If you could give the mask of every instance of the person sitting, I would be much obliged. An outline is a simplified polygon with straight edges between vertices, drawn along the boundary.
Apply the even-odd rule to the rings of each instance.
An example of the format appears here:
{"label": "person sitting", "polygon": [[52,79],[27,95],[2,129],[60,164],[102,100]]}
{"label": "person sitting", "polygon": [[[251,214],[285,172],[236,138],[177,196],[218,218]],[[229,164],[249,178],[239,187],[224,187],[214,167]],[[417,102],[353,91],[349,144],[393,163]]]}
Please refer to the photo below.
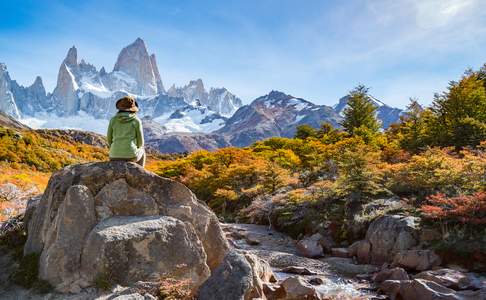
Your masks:
{"label": "person sitting", "polygon": [[109,123],[107,134],[107,139],[109,146],[109,157],[111,161],[122,161],[135,162],[143,167],[145,166],[146,154],[145,156],[143,130],[141,121],[136,114],[139,111],[138,104],[133,97],[127,96],[120,99],[116,102],[116,107],[118,111],[116,115],[112,117]]}

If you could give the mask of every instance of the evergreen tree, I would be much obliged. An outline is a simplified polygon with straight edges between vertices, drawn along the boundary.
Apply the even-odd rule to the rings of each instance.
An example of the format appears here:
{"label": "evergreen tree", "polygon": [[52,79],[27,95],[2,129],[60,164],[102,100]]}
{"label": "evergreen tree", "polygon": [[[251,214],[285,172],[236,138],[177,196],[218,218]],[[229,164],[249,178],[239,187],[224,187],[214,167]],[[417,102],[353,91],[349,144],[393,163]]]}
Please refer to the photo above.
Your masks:
{"label": "evergreen tree", "polygon": [[437,123],[434,131],[438,132],[437,139],[437,144],[443,146],[454,146],[458,148],[465,146],[474,146],[479,144],[481,140],[486,139],[486,80],[482,74],[483,70],[478,72],[467,71],[463,77],[459,82],[450,82],[447,92],[436,95],[432,106],[432,110],[437,118]]}
{"label": "evergreen tree", "polygon": [[311,126],[306,124],[301,125],[297,126],[295,135],[293,136],[296,138],[302,139],[306,139],[312,137],[314,137],[314,139],[317,135],[317,130]]}
{"label": "evergreen tree", "polygon": [[344,111],[344,119],[341,123],[346,132],[352,135],[361,135],[365,132],[373,134],[378,132],[380,126],[375,116],[376,108],[368,94],[368,88],[362,85],[360,85],[350,92],[347,106]]}

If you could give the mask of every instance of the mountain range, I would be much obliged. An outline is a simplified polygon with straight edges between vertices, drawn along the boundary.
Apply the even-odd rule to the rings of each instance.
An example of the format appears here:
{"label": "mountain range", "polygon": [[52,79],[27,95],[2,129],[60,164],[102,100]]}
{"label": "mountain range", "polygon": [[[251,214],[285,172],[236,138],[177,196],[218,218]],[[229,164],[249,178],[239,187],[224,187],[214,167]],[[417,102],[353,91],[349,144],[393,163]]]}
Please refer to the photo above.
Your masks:
{"label": "mountain range", "polygon": [[[163,152],[182,152],[204,149],[212,150],[220,147],[233,146],[246,146],[258,140],[275,136],[292,137],[298,125],[305,124],[317,127],[324,121],[338,127],[343,111],[347,104],[348,97],[342,97],[335,106],[318,105],[304,99],[291,96],[279,91],[272,91],[268,94],[257,98],[249,104],[243,105],[242,100],[223,87],[206,89],[201,79],[193,80],[183,87],[170,86],[166,91],[157,64],[155,54],[149,54],[144,41],[138,37],[133,43],[122,49],[111,72],[107,72],[104,67],[98,69],[83,59],[79,60],[76,47],[70,48],[59,69],[56,87],[51,93],[46,92],[41,77],[37,76],[31,86],[25,87],[10,78],[6,65],[0,62],[0,110],[12,117],[21,121],[30,118],[46,119],[61,118],[67,119],[86,115],[93,120],[107,120],[116,113],[115,104],[116,100],[125,95],[135,96],[140,107],[140,114],[143,119],[147,143]],[[384,129],[398,120],[402,110],[388,106],[375,98],[373,103],[377,106],[377,116],[381,121]]]}

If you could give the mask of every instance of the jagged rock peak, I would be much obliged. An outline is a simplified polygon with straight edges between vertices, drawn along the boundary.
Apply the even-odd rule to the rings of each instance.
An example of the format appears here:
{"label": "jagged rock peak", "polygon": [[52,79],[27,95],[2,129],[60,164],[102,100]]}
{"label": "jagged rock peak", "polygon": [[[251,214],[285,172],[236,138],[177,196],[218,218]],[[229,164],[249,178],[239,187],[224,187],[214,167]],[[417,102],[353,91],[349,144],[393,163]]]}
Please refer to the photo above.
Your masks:
{"label": "jagged rock peak", "polygon": [[41,77],[40,76],[36,76],[36,77],[32,85],[33,86],[42,85],[43,87],[43,82]]}
{"label": "jagged rock peak", "polygon": [[195,80],[191,80],[188,85],[189,86],[195,86],[199,89],[204,89],[204,84],[201,78]]}
{"label": "jagged rock peak", "polygon": [[160,93],[165,92],[165,91],[157,65],[156,58],[155,54],[151,54],[150,57],[150,59],[155,77],[157,85],[157,93]]}
{"label": "jagged rock peak", "polygon": [[0,71],[2,72],[6,72],[7,71],[7,67],[5,63],[0,63]]}
{"label": "jagged rock peak", "polygon": [[128,75],[134,79],[136,83],[136,85],[130,88],[129,92],[142,95],[155,95],[158,91],[158,86],[160,87],[161,83],[157,77],[159,73],[156,65],[149,55],[144,42],[141,38],[137,38],[134,42],[121,50],[113,70],[115,72],[122,72]]}
{"label": "jagged rock peak", "polygon": [[145,59],[151,64],[148,52],[144,42],[141,38],[137,38],[135,41],[124,48],[120,52],[114,67],[113,71],[123,71],[127,68],[129,63],[137,63],[133,60]]}
{"label": "jagged rock peak", "polygon": [[273,90],[266,96],[269,98],[275,99],[276,98],[284,98],[291,97],[291,96],[280,91]]}
{"label": "jagged rock peak", "polygon": [[76,66],[77,64],[77,50],[75,46],[73,45],[68,51],[67,55],[63,62],[64,63],[68,66]]}

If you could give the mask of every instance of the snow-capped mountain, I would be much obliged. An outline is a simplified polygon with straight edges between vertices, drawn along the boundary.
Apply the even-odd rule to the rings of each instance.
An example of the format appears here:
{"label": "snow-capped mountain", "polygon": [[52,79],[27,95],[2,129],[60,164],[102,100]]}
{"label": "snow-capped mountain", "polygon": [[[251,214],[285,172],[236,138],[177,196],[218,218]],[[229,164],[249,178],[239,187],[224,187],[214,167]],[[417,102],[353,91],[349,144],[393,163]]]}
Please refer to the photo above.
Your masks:
{"label": "snow-capped mountain", "polygon": [[19,110],[14,99],[14,96],[12,92],[12,87],[11,80],[9,75],[5,64],[0,64],[0,111],[1,111],[15,118],[19,118],[20,116]]}
{"label": "snow-capped mountain", "polygon": [[[131,95],[136,97],[141,109],[140,114],[157,120],[166,131],[201,132],[210,132],[223,126],[224,121],[242,105],[241,100],[224,88],[212,88],[207,92],[201,79],[195,80],[180,89],[174,86],[166,93],[157,64],[155,55],[149,53],[143,40],[138,38],[133,43],[122,49],[111,72],[107,73],[103,66],[98,72],[96,67],[82,59],[78,60],[78,52],[75,46],[71,47],[59,68],[56,87],[51,94],[47,94],[39,76],[29,88],[21,86],[11,79],[3,63],[0,68],[0,110],[14,117],[30,121],[34,120],[39,124],[52,124],[55,119],[63,122],[87,116],[100,122],[109,118],[116,112],[115,105],[116,100],[126,95]],[[91,126],[83,129],[96,129],[103,126]]]}
{"label": "snow-capped mountain", "polygon": [[[107,72],[103,66],[100,70],[83,59],[79,60],[76,47],[71,47],[60,66],[56,86],[52,93],[46,93],[41,77],[37,77],[31,86],[23,87],[10,77],[5,64],[0,64],[0,110],[13,117],[33,127],[89,130],[104,134],[110,117],[116,113],[115,101],[128,94],[136,97],[140,107],[140,114],[143,119],[147,143],[164,152],[184,152],[199,149],[212,149],[225,146],[246,146],[258,140],[276,136],[290,137],[294,135],[298,125],[306,124],[317,128],[324,121],[338,127],[342,117],[342,113],[347,104],[348,97],[342,97],[334,107],[320,105],[277,91],[273,91],[266,95],[256,99],[248,105],[243,105],[241,100],[225,88],[214,88],[206,89],[201,79],[193,80],[183,87],[172,86],[165,91],[154,53],[150,55],[143,40],[139,39],[122,49],[111,72]],[[399,120],[402,110],[390,107],[376,99],[377,115],[384,128]]]}
{"label": "snow-capped mountain", "polygon": [[322,122],[326,121],[337,127],[340,119],[339,115],[329,106],[321,105],[317,105],[303,99],[294,97],[278,91],[273,91],[266,95],[258,98],[253,101],[253,102],[238,109],[232,117],[228,119],[225,126],[215,132],[226,137],[232,145],[239,146],[246,146],[258,140],[275,136],[292,137],[295,133],[296,127],[303,124],[307,124],[318,128]]}
{"label": "snow-capped mountain", "polygon": [[[377,99],[372,97],[371,99],[372,103],[376,106],[376,117],[381,123],[382,128],[386,129],[393,123],[399,122],[400,117],[403,113],[403,110],[397,108],[391,107],[381,101]],[[333,108],[342,118],[344,109],[347,107],[347,103],[349,99],[349,95],[341,98],[339,101]]]}
{"label": "snow-capped mountain", "polygon": [[198,100],[200,104],[205,106],[211,110],[225,117],[230,117],[238,108],[242,106],[242,100],[231,93],[225,88],[211,88],[208,94],[201,79],[197,79],[189,82],[189,84],[183,87],[177,88],[173,86],[167,91],[168,95],[175,97],[181,97],[185,99],[190,103],[194,103],[194,101]]}
{"label": "snow-capped mountain", "polygon": [[224,117],[206,107],[201,105],[197,100],[193,103],[185,106],[176,110],[169,115],[161,115],[153,120],[159,123],[163,124],[167,131],[168,132],[186,133],[197,132],[204,132],[209,133],[223,127],[227,119]]}

